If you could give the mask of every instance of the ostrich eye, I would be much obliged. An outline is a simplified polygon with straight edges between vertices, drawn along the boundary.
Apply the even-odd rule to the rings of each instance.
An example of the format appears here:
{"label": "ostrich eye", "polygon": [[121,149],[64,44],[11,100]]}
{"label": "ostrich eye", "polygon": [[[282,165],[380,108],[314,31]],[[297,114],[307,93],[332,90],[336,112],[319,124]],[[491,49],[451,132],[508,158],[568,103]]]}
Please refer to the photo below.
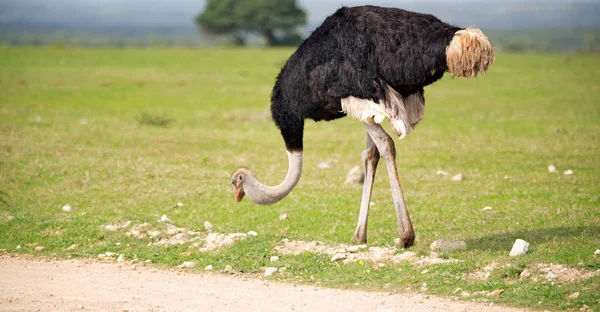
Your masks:
{"label": "ostrich eye", "polygon": [[239,181],[242,181],[243,179],[243,175],[239,175],[238,178]]}

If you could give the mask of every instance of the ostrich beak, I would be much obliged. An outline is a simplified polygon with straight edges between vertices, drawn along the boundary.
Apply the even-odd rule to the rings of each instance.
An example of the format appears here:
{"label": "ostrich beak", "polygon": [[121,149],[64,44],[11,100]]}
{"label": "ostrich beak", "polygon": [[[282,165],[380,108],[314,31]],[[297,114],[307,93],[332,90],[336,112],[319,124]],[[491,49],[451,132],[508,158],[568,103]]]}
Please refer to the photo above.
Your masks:
{"label": "ostrich beak", "polygon": [[235,187],[236,195],[237,202],[240,202],[244,196],[245,194],[242,188],[240,187]]}

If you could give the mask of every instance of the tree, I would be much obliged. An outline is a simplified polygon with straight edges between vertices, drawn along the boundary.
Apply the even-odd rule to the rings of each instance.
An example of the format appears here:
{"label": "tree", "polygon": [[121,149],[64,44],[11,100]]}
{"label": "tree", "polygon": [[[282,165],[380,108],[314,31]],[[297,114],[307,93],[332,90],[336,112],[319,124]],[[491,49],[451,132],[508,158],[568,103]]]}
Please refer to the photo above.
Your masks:
{"label": "tree", "polygon": [[268,45],[289,44],[293,38],[297,42],[300,38],[295,31],[296,27],[306,22],[306,13],[298,7],[295,0],[207,0],[205,10],[197,16],[196,23],[206,32],[220,35],[227,34],[232,36],[236,45],[245,45],[247,35],[252,33],[264,36]]}

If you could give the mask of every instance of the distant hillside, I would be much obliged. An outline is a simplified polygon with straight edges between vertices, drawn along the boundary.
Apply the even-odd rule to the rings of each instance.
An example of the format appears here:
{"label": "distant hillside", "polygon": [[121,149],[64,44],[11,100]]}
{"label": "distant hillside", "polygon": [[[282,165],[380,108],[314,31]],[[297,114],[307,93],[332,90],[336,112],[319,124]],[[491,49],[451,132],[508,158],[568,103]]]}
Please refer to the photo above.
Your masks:
{"label": "distant hillside", "polygon": [[[152,2],[145,0],[2,0],[0,4],[0,42],[15,44],[52,44],[57,43],[87,45],[210,45],[219,43],[217,39],[201,35],[192,20],[204,8],[204,0],[177,0]],[[559,46],[550,38],[554,34],[564,37],[558,41],[570,41],[595,46],[595,41],[600,38],[596,30],[600,28],[600,1],[573,0],[569,1],[547,0],[520,1],[512,0],[469,0],[465,1],[437,0],[414,1],[408,0],[384,0],[370,1],[348,0],[343,1],[321,0],[299,0],[300,5],[308,11],[309,21],[302,31],[307,35],[343,3],[348,6],[359,5],[367,2],[378,5],[399,7],[410,10],[434,14],[449,23],[461,26],[476,25],[488,33],[493,29],[497,42],[508,43],[514,47],[526,47],[536,49],[542,46],[554,49]],[[539,33],[544,33],[544,43],[523,44],[522,41],[535,40]],[[568,40],[568,36],[574,36],[573,40]]]}

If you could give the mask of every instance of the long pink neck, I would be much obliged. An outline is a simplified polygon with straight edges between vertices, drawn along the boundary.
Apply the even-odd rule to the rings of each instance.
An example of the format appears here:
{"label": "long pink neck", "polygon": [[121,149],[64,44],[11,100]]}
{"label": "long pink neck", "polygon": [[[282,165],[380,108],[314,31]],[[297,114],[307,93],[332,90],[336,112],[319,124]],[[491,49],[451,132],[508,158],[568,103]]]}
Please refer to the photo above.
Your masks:
{"label": "long pink neck", "polygon": [[256,204],[265,205],[275,204],[287,196],[294,188],[297,184],[300,178],[302,170],[302,151],[287,151],[288,157],[289,165],[287,174],[283,182],[276,186],[267,186],[258,181],[253,175],[249,176],[244,180],[243,187],[244,192],[248,198]]}

